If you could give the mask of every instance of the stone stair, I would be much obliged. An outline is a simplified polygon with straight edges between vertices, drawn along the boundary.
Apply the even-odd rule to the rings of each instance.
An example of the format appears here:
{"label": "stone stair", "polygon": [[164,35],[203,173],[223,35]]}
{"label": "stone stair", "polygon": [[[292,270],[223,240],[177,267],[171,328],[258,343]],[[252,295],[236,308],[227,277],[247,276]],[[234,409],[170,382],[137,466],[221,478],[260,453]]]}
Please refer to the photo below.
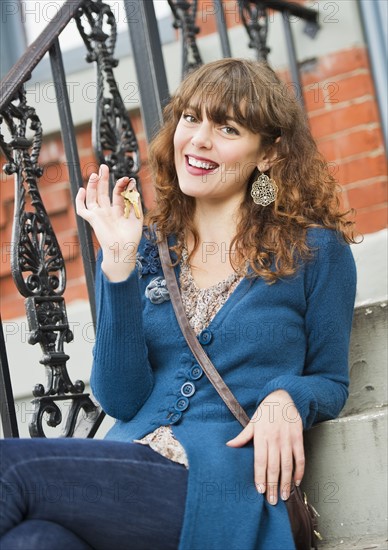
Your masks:
{"label": "stone stair", "polygon": [[387,437],[388,433],[387,418],[388,414],[387,397],[387,305],[385,301],[355,309],[350,352],[350,393],[349,398],[339,418],[318,425],[307,432],[305,440],[307,468],[303,484],[309,500],[320,514],[319,529],[323,539],[320,545],[321,549],[387,549],[387,494]]}

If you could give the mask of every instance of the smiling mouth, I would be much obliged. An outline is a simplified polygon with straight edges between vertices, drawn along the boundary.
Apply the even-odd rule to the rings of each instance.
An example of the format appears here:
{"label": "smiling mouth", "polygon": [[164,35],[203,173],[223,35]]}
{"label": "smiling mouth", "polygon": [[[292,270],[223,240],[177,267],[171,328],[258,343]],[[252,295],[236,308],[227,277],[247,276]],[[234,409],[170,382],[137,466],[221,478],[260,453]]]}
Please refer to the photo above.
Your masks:
{"label": "smiling mouth", "polygon": [[192,157],[188,155],[186,156],[188,164],[193,167],[202,169],[207,170],[212,170],[217,169],[219,165],[216,163],[209,162],[205,161],[201,161]]}

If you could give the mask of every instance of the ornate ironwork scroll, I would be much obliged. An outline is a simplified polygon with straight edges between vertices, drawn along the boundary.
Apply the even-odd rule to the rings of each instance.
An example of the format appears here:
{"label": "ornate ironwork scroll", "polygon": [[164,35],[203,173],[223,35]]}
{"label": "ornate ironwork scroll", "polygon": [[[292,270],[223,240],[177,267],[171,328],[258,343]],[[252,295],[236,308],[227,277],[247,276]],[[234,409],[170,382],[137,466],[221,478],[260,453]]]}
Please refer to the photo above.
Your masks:
{"label": "ornate ironwork scroll", "polygon": [[256,50],[258,60],[266,61],[271,49],[267,47],[268,27],[268,15],[266,7],[260,1],[242,0],[238,0],[240,15],[249,37],[249,41],[248,46]]}
{"label": "ornate ironwork scroll", "polygon": [[86,59],[89,63],[95,62],[97,71],[97,97],[95,119],[93,123],[93,143],[95,154],[99,162],[106,164],[110,167],[114,180],[125,176],[137,178],[140,165],[138,143],[128,114],[121,96],[112,70],[118,65],[118,61],[113,57],[117,35],[117,27],[114,15],[109,5],[100,0],[89,1],[83,4],[79,10],[75,19],[79,31],[88,51]]}
{"label": "ornate ironwork scroll", "polygon": [[177,29],[181,29],[182,51],[182,80],[188,72],[202,65],[203,64],[199,50],[196,41],[196,35],[200,31],[199,27],[195,25],[197,10],[197,0],[188,1],[168,0],[174,19],[173,27]]}
{"label": "ornate ironwork scroll", "polygon": [[25,89],[21,86],[16,97],[0,114],[0,129],[4,121],[11,137],[8,143],[0,132],[0,146],[6,158],[4,170],[8,175],[15,174],[15,211],[12,240],[12,250],[11,269],[15,283],[20,293],[26,297],[26,305],[30,334],[29,343],[33,345],[39,343],[44,354],[40,361],[46,368],[46,384],[36,384],[33,393],[34,412],[29,428],[32,437],[44,437],[43,420],[48,413],[47,425],[57,427],[62,421],[62,415],[58,403],[69,400],[71,404],[62,435],[68,437],[73,435],[81,413],[85,415],[90,428],[98,415],[99,410],[90,398],[89,394],[84,394],[84,383],[78,379],[73,385],[67,372],[66,363],[69,358],[64,352],[64,344],[74,339],[69,327],[63,295],[66,284],[66,276],[63,256],[40,195],[38,182],[43,170],[37,164],[42,141],[42,126],[35,110],[27,105]]}

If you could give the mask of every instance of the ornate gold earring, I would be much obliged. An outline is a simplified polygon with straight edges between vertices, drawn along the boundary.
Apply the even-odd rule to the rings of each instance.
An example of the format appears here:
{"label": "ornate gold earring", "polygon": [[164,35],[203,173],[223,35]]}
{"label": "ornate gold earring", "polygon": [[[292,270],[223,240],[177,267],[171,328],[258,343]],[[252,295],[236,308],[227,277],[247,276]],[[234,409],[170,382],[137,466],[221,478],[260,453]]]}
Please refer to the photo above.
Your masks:
{"label": "ornate gold earring", "polygon": [[278,187],[275,182],[265,174],[263,172],[253,184],[252,183],[251,195],[255,204],[258,204],[262,206],[266,206],[270,204],[276,200],[277,195],[278,191]]}

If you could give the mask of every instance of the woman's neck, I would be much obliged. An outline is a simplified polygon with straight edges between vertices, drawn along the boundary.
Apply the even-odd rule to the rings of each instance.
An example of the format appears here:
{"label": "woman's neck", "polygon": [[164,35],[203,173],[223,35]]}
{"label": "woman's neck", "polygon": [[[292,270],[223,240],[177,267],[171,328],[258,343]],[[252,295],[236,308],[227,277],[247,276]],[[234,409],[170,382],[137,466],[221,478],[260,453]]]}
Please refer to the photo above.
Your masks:
{"label": "woman's neck", "polygon": [[226,204],[214,204],[202,201],[197,201],[194,216],[194,225],[199,235],[200,243],[214,243],[219,246],[224,243],[228,248],[237,231],[238,206],[234,203]]}

